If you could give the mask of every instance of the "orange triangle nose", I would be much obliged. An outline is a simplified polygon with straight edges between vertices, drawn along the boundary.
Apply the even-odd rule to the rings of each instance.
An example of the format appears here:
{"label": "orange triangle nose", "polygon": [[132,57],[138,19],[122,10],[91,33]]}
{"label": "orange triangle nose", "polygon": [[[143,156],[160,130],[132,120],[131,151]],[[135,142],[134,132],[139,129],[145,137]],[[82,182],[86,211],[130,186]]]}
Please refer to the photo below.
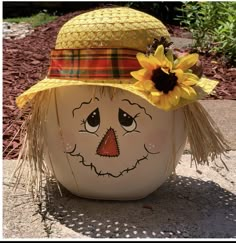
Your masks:
{"label": "orange triangle nose", "polygon": [[114,130],[111,127],[106,133],[104,137],[102,139],[97,149],[97,154],[101,156],[115,157],[119,156],[119,149],[117,141]]}

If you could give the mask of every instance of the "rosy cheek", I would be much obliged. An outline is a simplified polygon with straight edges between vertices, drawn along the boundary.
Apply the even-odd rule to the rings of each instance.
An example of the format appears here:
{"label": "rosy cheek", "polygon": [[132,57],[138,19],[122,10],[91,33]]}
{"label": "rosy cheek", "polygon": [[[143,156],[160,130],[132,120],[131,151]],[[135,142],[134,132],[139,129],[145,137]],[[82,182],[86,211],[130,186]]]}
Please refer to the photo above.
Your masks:
{"label": "rosy cheek", "polygon": [[166,142],[167,144],[168,132],[164,130],[160,130],[155,133],[156,134],[151,133],[146,136],[145,137],[145,145],[148,151],[152,153],[154,153],[161,152],[165,146]]}
{"label": "rosy cheek", "polygon": [[66,151],[70,151],[73,150],[74,147],[76,143],[75,141],[75,137],[73,133],[71,133],[73,132],[65,129],[62,131],[63,141],[64,139],[63,143],[66,150]]}

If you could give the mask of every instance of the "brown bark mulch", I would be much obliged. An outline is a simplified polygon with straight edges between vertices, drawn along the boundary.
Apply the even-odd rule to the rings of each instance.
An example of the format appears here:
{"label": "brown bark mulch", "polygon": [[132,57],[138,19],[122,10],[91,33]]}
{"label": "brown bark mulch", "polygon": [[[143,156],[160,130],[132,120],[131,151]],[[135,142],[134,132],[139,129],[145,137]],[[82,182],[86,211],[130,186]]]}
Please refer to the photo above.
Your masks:
{"label": "brown bark mulch", "polygon": [[[57,34],[62,25],[71,18],[83,12],[78,11],[60,17],[56,20],[45,25],[36,28],[32,34],[22,39],[14,40],[3,40],[3,159],[16,159],[19,153],[20,145],[21,145],[20,140],[19,131],[25,117],[16,106],[15,101],[17,96],[37,82],[45,77],[49,64],[49,57],[50,51],[54,48]],[[219,80],[220,82],[216,89],[215,94],[208,97],[205,99],[236,99],[236,87],[235,82],[236,72],[236,68],[225,66],[220,58],[210,56],[202,55],[199,57],[203,64],[204,70],[204,75],[209,78]],[[176,36],[180,36],[183,31],[181,28],[173,26],[168,26],[171,35]]]}

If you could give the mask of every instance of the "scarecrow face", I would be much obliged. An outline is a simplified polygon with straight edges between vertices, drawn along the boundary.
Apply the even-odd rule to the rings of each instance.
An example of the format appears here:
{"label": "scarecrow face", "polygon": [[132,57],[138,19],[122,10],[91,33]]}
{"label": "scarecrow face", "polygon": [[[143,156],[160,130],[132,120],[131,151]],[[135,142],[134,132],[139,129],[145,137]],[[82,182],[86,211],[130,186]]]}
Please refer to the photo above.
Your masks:
{"label": "scarecrow face", "polygon": [[157,109],[141,98],[126,91],[120,91],[111,99],[107,87],[102,95],[99,91],[93,92],[95,88],[91,86],[72,86],[57,89],[51,99],[46,125],[45,146],[46,161],[53,170],[59,182],[74,194],[90,198],[115,199],[134,199],[143,197],[152,192],[164,182],[170,174],[183,151],[186,137],[183,121],[183,115],[181,111],[173,112],[167,112]]}

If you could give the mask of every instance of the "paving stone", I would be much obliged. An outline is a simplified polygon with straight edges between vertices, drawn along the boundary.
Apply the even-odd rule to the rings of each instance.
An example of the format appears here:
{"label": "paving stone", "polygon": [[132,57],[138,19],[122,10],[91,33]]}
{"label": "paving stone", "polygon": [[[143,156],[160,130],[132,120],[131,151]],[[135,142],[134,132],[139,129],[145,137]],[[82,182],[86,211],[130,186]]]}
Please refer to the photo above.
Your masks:
{"label": "paving stone", "polygon": [[[73,195],[62,188],[62,197],[59,193],[57,187],[53,184],[45,184],[44,190],[48,196],[44,199],[40,211],[38,205],[33,203],[28,194],[24,194],[23,183],[16,195],[10,196],[12,188],[8,181],[13,169],[16,164],[16,160],[3,160],[4,187],[3,208],[3,235],[5,239],[14,238],[19,238],[66,239],[73,238],[82,239],[86,238],[90,239],[111,238],[109,239],[142,238],[231,238],[236,238],[236,162],[236,151],[229,151],[229,157],[226,161],[229,171],[222,167],[219,160],[209,166],[199,166],[200,175],[193,166],[191,169],[190,155],[183,155],[180,162],[177,167],[176,176],[168,179],[161,187],[144,199],[132,201],[117,201],[91,200],[78,197]],[[152,209],[144,207],[146,205],[150,205]]]}

